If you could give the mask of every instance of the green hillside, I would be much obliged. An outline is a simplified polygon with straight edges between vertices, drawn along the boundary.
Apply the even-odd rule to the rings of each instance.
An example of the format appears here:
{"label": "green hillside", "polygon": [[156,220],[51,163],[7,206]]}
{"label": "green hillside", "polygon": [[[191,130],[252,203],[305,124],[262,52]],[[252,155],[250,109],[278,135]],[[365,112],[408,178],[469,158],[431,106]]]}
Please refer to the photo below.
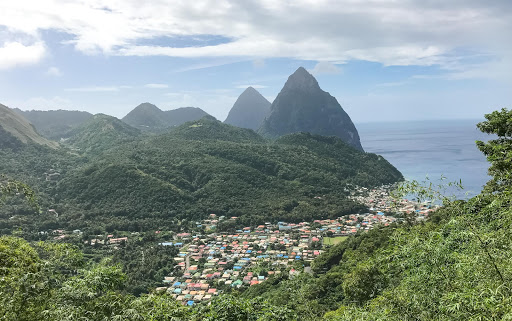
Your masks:
{"label": "green hillside", "polygon": [[[39,135],[31,124],[23,117],[4,105],[0,104],[0,127],[6,132],[10,134],[10,136],[4,135],[5,137],[0,138],[0,143],[8,145],[16,144],[14,139],[16,139],[25,144],[32,143],[41,145],[45,145],[49,147],[55,148],[59,145]],[[8,139],[11,142],[7,142]]]}
{"label": "green hillside", "polygon": [[[274,143],[266,141],[251,130],[243,129],[224,124],[218,121],[204,118],[199,121],[185,124],[167,134],[136,141],[107,151],[102,157],[84,167],[71,172],[58,183],[57,192],[63,200],[68,200],[78,208],[86,209],[73,224],[93,220],[112,220],[124,221],[123,226],[130,220],[153,218],[152,224],[157,228],[159,224],[171,224],[168,218],[193,219],[203,217],[210,213],[240,217],[240,224],[244,224],[275,220],[299,221],[313,218],[334,217],[349,213],[363,211],[364,207],[349,200],[345,188],[347,184],[370,186],[392,183],[402,179],[401,174],[385,160],[378,156],[357,151],[336,138],[327,139],[307,134],[293,134]],[[322,200],[314,198],[323,194]]]}
{"label": "green hillside", "polygon": [[114,117],[102,114],[95,115],[84,123],[71,131],[69,139],[65,143],[86,153],[94,153],[106,150],[115,146],[132,141],[142,134],[139,130],[128,125]]}
{"label": "green hillside", "polygon": [[91,113],[80,111],[58,110],[53,110],[45,111],[37,110],[23,111],[19,109],[15,109],[13,110],[25,117],[36,129],[40,134],[49,139],[58,141],[62,138],[67,138],[71,130],[82,124],[93,116]]}

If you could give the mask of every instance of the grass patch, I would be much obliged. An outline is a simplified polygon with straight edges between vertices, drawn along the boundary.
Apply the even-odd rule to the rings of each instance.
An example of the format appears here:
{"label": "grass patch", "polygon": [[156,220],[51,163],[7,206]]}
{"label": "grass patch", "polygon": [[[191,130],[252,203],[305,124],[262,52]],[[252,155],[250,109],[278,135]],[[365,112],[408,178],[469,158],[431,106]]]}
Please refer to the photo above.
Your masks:
{"label": "grass patch", "polygon": [[342,242],[349,237],[347,236],[339,236],[337,237],[324,237],[323,240],[323,244],[326,245],[334,245],[338,244]]}

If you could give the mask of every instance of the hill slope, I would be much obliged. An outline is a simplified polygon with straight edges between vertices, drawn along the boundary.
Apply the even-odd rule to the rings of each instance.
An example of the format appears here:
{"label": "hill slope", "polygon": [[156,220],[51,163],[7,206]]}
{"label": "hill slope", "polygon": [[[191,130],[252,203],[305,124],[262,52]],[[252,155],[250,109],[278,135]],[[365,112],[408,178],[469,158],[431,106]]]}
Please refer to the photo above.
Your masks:
{"label": "hill slope", "polygon": [[185,107],[167,111],[163,111],[154,105],[149,103],[142,103],[126,115],[122,120],[124,122],[134,127],[143,131],[154,132],[160,132],[171,127],[177,126],[189,121],[197,120],[207,115],[209,115],[200,108],[192,107]]}
{"label": "hill slope", "polygon": [[[55,148],[59,145],[39,135],[31,124],[23,117],[4,105],[0,104],[0,126],[3,130],[2,141],[7,141],[7,139],[14,142],[16,145],[15,140],[18,140],[24,144],[31,143],[48,146],[54,148]],[[9,133],[12,137],[9,137],[4,133]],[[13,141],[12,136],[15,138]]]}
{"label": "hill slope", "polygon": [[261,143],[265,142],[265,139],[253,131],[247,129],[221,123],[221,122],[210,116],[206,116],[196,121],[188,122],[170,131],[170,135],[173,137],[186,139],[199,140],[215,140],[237,142],[252,142]]}
{"label": "hill slope", "polygon": [[297,132],[307,132],[327,136],[337,136],[358,150],[363,150],[360,141],[357,130],[348,115],[343,109],[334,97],[320,88],[316,79],[303,68],[299,67],[288,79],[285,85],[272,104],[270,114],[263,123],[260,129],[260,133],[266,136],[273,137],[278,137],[287,134]]}
{"label": "hill slope", "polygon": [[[171,218],[193,220],[211,213],[230,216],[239,216],[240,225],[271,220],[299,221],[325,217],[337,217],[341,215],[366,210],[347,198],[345,188],[347,184],[373,186],[395,182],[402,179],[401,174],[391,165],[379,156],[360,152],[352,148],[337,138],[325,138],[308,134],[294,134],[283,138],[274,143],[266,141],[250,130],[235,127],[210,119],[203,119],[197,122],[187,123],[166,134],[137,141],[108,151],[103,156],[84,168],[72,172],[59,182],[57,193],[79,208],[88,208],[75,224],[83,224],[87,221],[108,221],[118,229],[143,221],[154,228],[162,228],[172,223]],[[314,198],[321,195],[322,199]]]}
{"label": "hill slope", "polygon": [[224,122],[239,127],[251,129],[255,131],[259,129],[263,121],[269,114],[271,103],[265,98],[255,89],[252,87],[248,87],[238,98],[233,106]]}
{"label": "hill slope", "polygon": [[72,129],[82,124],[93,116],[91,113],[80,111],[57,110],[45,111],[34,110],[28,111],[23,111],[19,109],[13,109],[18,113],[24,116],[36,129],[40,134],[50,139],[55,140],[68,137]]}
{"label": "hill slope", "polygon": [[139,130],[128,125],[114,117],[102,114],[97,114],[87,121],[72,131],[69,138],[66,143],[85,152],[98,152],[106,150],[134,140],[142,134]]}

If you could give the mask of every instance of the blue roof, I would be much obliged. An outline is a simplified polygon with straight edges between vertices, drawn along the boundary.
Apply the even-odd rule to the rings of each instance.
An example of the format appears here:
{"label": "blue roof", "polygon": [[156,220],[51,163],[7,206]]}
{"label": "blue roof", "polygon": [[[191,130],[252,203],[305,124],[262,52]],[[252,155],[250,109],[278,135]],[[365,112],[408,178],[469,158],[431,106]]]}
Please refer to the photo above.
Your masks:
{"label": "blue roof", "polygon": [[189,300],[188,302],[187,300],[187,305],[192,306],[194,305],[194,301],[193,300]]}
{"label": "blue roof", "polygon": [[242,260],[250,261],[252,259],[248,258],[242,258]]}
{"label": "blue roof", "polygon": [[233,269],[236,270],[240,270],[243,268],[240,266],[234,266]]}
{"label": "blue roof", "polygon": [[300,260],[301,257],[300,256],[296,256],[295,258],[296,260]]}
{"label": "blue roof", "polygon": [[376,214],[379,215],[384,215],[384,213],[380,211]]}
{"label": "blue roof", "polygon": [[282,256],[285,258],[288,258],[287,254],[286,256]]}
{"label": "blue roof", "polygon": [[181,284],[181,282],[175,282],[173,285],[174,287],[182,285]]}
{"label": "blue roof", "polygon": [[246,253],[252,253],[252,250],[247,250]]}
{"label": "blue roof", "polygon": [[174,244],[177,246],[180,246],[184,244],[181,242],[179,242]]}
{"label": "blue roof", "polygon": [[277,257],[283,257],[283,254],[277,254]]}
{"label": "blue roof", "polygon": [[227,248],[226,247],[222,247],[219,249],[223,250]]}

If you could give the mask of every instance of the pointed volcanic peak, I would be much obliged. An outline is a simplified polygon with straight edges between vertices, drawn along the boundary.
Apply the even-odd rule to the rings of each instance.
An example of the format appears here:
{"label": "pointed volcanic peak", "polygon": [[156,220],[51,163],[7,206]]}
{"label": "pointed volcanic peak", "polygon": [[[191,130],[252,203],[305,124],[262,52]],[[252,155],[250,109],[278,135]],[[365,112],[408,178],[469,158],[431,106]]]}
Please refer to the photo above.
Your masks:
{"label": "pointed volcanic peak", "polygon": [[73,130],[71,136],[66,142],[68,144],[84,152],[101,152],[120,145],[121,144],[133,141],[142,135],[141,131],[129,125],[114,117],[102,114],[95,114],[92,118]]}
{"label": "pointed volcanic peak", "polygon": [[4,105],[0,104],[0,147],[2,146],[14,148],[15,147],[19,147],[23,144],[36,143],[34,144],[44,145],[53,148],[58,147],[58,144],[45,138],[38,134],[30,122],[21,115]]}
{"label": "pointed volcanic peak", "polygon": [[259,131],[263,135],[269,137],[277,137],[292,133],[301,132],[308,132],[314,134],[325,136],[336,136],[340,138],[349,145],[363,152],[358,132],[350,118],[335,98],[320,88],[315,78],[301,66],[288,79],[283,88],[274,101],[271,106],[270,114],[264,121]]}
{"label": "pointed volcanic peak", "polygon": [[261,125],[263,121],[268,115],[270,112],[271,103],[256,90],[252,87],[248,87],[238,98],[229,113],[228,116],[224,122],[231,125],[251,129],[256,131]]}
{"label": "pointed volcanic peak", "polygon": [[62,138],[67,138],[69,135],[72,129],[77,127],[92,117],[92,114],[84,111],[54,110],[45,111],[37,110],[23,111],[19,109],[15,109],[13,110],[25,117],[34,126],[38,133],[47,138],[58,141]]}
{"label": "pointed volcanic peak", "polygon": [[123,119],[121,120],[129,125],[144,131],[152,131],[159,130],[166,127],[165,120],[165,113],[156,106],[152,104],[146,102],[139,105],[127,114]]}

